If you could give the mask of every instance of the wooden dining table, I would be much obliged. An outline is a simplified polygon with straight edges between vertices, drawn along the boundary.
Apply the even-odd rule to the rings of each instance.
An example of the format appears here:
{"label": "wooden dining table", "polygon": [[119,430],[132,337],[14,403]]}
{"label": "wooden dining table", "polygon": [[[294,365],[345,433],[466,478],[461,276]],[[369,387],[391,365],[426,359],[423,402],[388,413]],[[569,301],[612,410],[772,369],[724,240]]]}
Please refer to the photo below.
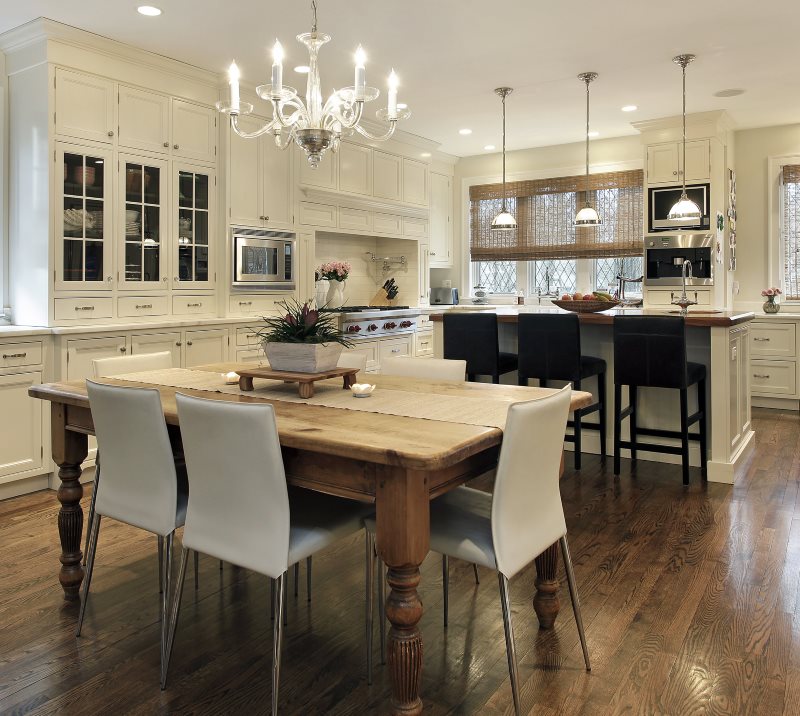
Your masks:
{"label": "wooden dining table", "polygon": [[[423,659],[423,638],[418,625],[424,609],[419,594],[420,566],[429,551],[429,501],[496,466],[503,435],[501,428],[271,400],[273,405],[289,484],[376,505],[377,548],[388,569],[386,615],[390,623],[387,652],[391,683],[391,701],[386,710],[393,714],[421,714],[423,707],[420,691]],[[66,600],[78,600],[83,575],[81,546],[83,525],[81,467],[88,454],[88,436],[95,432],[84,380],[32,386],[29,395],[51,402],[52,454],[60,478],[58,528],[61,546],[59,579]],[[554,389],[445,381],[423,381],[410,378],[369,375],[379,391],[419,392],[421,402],[435,396],[460,396],[491,401],[525,401],[550,395]],[[533,605],[543,629],[551,627],[558,612],[557,550],[555,544],[536,559],[537,577]],[[223,401],[250,402],[267,400],[258,391],[236,394],[189,390],[140,382],[103,379],[120,385],[154,387],[160,392],[166,422],[176,449],[180,449],[180,435],[175,393],[180,392]],[[591,404],[591,394],[573,390],[571,410]],[[237,370],[236,364],[220,364],[198,368],[219,374]]]}

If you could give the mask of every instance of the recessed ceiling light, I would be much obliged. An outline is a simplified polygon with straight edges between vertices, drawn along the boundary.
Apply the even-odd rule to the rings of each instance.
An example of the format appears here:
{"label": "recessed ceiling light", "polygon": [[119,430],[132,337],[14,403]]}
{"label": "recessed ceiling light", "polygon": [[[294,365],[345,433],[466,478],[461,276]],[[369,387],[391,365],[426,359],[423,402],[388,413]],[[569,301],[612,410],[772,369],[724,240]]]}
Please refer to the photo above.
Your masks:
{"label": "recessed ceiling light", "polygon": [[492,151],[496,149],[495,145],[488,144],[490,145],[484,145],[484,150],[488,151]]}
{"label": "recessed ceiling light", "polygon": [[590,138],[595,138],[599,136],[599,131],[590,131],[587,136]]}
{"label": "recessed ceiling light", "polygon": [[138,13],[145,16],[152,17],[158,16],[162,14],[162,10],[158,7],[147,5],[142,5],[137,8]]}
{"label": "recessed ceiling light", "polygon": [[637,110],[639,106],[635,105],[626,105],[621,108],[621,111],[626,112],[632,112]]}
{"label": "recessed ceiling light", "polygon": [[[429,152],[423,152],[419,155],[423,158],[427,158],[431,157],[431,153]],[[399,109],[399,104],[398,107]]]}
{"label": "recessed ceiling light", "polygon": [[724,98],[733,97],[741,95],[746,91],[743,89],[725,89],[714,93],[714,97]]}
{"label": "recessed ceiling light", "polygon": [[306,74],[310,72],[310,70],[309,66],[301,65],[294,67],[294,72],[302,74]]}
{"label": "recessed ceiling light", "polygon": [[471,135],[472,131],[472,130],[468,128],[464,128],[459,130],[459,134],[463,136]]}

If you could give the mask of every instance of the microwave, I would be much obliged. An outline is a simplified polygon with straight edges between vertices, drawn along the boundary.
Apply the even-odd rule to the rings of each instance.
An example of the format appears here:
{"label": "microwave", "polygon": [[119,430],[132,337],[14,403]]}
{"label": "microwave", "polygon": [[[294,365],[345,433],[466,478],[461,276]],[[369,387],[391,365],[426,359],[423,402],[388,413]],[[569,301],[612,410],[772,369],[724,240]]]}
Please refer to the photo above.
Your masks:
{"label": "microwave", "polygon": [[262,288],[291,291],[296,288],[296,239],[294,233],[235,227],[232,230],[233,264],[233,277],[232,286],[237,287]]}
{"label": "microwave", "polygon": [[649,223],[649,233],[661,232],[661,231],[710,230],[710,184],[705,184],[686,185],[686,191],[688,198],[696,203],[702,212],[699,219],[675,221],[668,219],[669,211],[680,198],[683,190],[682,186],[656,187],[650,188],[648,193]]}

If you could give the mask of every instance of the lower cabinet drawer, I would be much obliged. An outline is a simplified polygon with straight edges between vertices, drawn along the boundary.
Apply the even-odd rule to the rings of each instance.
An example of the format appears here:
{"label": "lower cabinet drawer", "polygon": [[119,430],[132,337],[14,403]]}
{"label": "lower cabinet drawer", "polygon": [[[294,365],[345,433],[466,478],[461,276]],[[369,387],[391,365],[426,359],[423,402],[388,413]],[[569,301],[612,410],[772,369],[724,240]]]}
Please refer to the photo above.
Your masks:
{"label": "lower cabinet drawer", "polygon": [[260,345],[261,339],[253,332],[253,328],[249,327],[241,327],[236,329],[236,345],[240,347],[255,347]]}
{"label": "lower cabinet drawer", "polygon": [[204,314],[213,315],[215,312],[215,296],[206,295],[202,296],[173,296],[172,309],[173,314]]}
{"label": "lower cabinet drawer", "polygon": [[276,294],[274,295],[235,295],[230,297],[229,302],[229,312],[235,314],[267,315],[275,312],[277,304],[287,298],[287,294]]}
{"label": "lower cabinet drawer", "polygon": [[10,343],[0,345],[0,368],[11,368],[24,366],[41,364],[43,360],[42,341],[31,341],[33,342]]}
{"label": "lower cabinet drawer", "polygon": [[91,320],[111,318],[113,314],[113,302],[111,297],[106,298],[55,298],[55,321],[72,320]]}
{"label": "lower cabinet drawer", "polygon": [[251,363],[257,365],[259,364],[268,365],[266,357],[263,351],[259,348],[252,349],[236,350],[236,363]]}
{"label": "lower cabinet drawer", "polygon": [[117,309],[117,316],[122,317],[151,316],[166,315],[168,312],[168,298],[165,296],[150,296],[142,297],[126,296],[118,298]]}
{"label": "lower cabinet drawer", "polygon": [[354,340],[351,348],[346,348],[343,350],[358,354],[366,355],[366,371],[373,371],[377,370],[379,366],[378,345],[378,340]]}
{"label": "lower cabinet drawer", "polygon": [[793,361],[778,361],[753,359],[751,363],[751,394],[761,394],[795,396],[797,388],[797,363]]}
{"label": "lower cabinet drawer", "polygon": [[432,331],[424,331],[415,333],[415,355],[418,357],[433,356],[433,335]]}
{"label": "lower cabinet drawer", "polygon": [[794,323],[763,322],[755,321],[751,324],[751,354],[755,356],[767,356],[775,358],[794,358],[796,354],[796,327]]}
{"label": "lower cabinet drawer", "polygon": [[407,356],[413,355],[413,333],[402,337],[387,339],[381,339],[379,345],[379,360],[382,361],[386,358],[394,357]]}

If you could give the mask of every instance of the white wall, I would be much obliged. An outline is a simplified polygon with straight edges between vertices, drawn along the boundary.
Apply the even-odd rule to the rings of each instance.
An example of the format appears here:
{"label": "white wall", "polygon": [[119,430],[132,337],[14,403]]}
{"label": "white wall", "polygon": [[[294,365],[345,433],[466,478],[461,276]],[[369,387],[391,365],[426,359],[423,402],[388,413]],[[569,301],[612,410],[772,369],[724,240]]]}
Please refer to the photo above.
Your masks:
{"label": "white wall", "polygon": [[[467,188],[470,184],[501,181],[502,165],[501,153],[493,153],[463,158],[455,165],[454,188],[454,265],[452,269],[432,269],[431,274],[431,286],[441,286],[444,279],[451,279],[453,287],[458,286],[464,296],[468,295],[469,277],[464,275],[469,242],[466,212],[468,207]],[[528,178],[573,175],[585,170],[585,143],[576,143],[507,152],[507,180],[513,181]],[[642,168],[643,151],[639,135],[626,137],[592,140],[591,145],[591,171],[605,171],[617,168]]]}
{"label": "white wall", "polygon": [[[773,236],[769,235],[768,223],[769,219],[768,187],[770,182],[768,175],[769,158],[783,155],[800,154],[800,124],[781,126],[739,131],[735,132],[735,166],[737,181],[737,268],[733,279],[739,282],[740,291],[734,298],[735,305],[750,308],[758,308],[763,301],[759,292],[771,282],[768,261],[770,241],[775,246],[778,240],[778,225],[773,225]],[[773,187],[777,188],[776,177],[772,177]]]}

